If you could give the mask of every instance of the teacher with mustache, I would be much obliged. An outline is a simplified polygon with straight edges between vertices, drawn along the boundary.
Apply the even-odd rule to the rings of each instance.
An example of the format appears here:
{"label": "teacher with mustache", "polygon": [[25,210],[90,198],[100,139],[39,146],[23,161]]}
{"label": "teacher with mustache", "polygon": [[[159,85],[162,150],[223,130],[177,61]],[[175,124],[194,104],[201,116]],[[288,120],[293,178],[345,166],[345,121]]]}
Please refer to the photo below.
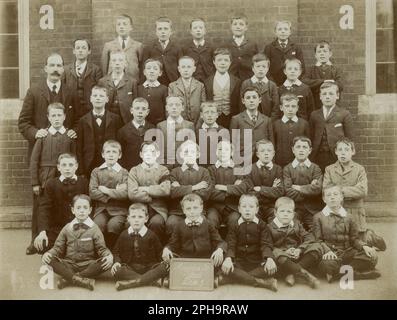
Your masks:
{"label": "teacher with mustache", "polygon": [[[49,124],[47,116],[47,109],[49,104],[58,102],[64,105],[66,118],[63,126],[68,129],[67,135],[72,138],[77,138],[76,130],[78,118],[82,116],[75,108],[77,99],[75,94],[62,82],[62,78],[64,71],[64,62],[62,56],[57,53],[52,53],[47,57],[44,69],[47,78],[29,88],[25,97],[18,121],[18,127],[20,132],[28,142],[28,158],[30,162],[31,153],[36,140],[47,136],[48,132]],[[32,242],[37,235],[38,196],[33,195],[32,233]],[[27,247],[26,254],[34,254],[36,251],[32,243]]]}

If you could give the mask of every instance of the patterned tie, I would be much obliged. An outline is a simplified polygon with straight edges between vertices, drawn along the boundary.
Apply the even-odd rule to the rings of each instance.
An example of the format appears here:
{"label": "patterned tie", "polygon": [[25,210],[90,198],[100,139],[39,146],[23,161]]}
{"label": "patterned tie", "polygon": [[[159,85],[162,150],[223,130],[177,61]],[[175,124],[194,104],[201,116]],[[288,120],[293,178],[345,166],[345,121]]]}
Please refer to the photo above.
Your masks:
{"label": "patterned tie", "polygon": [[257,115],[252,115],[252,121],[255,125],[257,120]]}
{"label": "patterned tie", "polygon": [[83,223],[76,223],[75,225],[74,223],[73,230],[76,231],[80,229],[86,230],[90,228],[85,224]]}

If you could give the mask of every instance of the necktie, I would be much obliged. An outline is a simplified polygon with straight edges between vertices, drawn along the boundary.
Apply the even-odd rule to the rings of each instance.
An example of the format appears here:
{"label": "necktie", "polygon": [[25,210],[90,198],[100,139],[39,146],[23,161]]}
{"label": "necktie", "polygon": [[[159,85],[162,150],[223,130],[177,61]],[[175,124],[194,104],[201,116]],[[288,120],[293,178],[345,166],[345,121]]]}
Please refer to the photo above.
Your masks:
{"label": "necktie", "polygon": [[56,95],[57,93],[56,88],[57,90],[57,86],[55,85],[53,85],[52,89],[52,93]]}
{"label": "necktie", "polygon": [[252,121],[255,125],[256,124],[257,118],[257,116],[256,115],[252,115]]}
{"label": "necktie", "polygon": [[61,182],[66,185],[70,184],[72,185],[76,184],[77,180],[76,182],[76,179],[70,178],[66,178]]}
{"label": "necktie", "polygon": [[287,44],[288,43],[284,40],[285,41],[280,41],[280,45],[284,50],[286,48]]}
{"label": "necktie", "polygon": [[75,225],[74,223],[73,230],[76,231],[80,229],[86,230],[90,228],[85,224],[83,223],[76,223]]}
{"label": "necktie", "polygon": [[331,111],[331,109],[326,109],[326,118],[324,119],[328,119],[330,115]]}
{"label": "necktie", "polygon": [[191,221],[193,222],[190,222],[186,225],[189,227],[200,226],[200,223],[196,221]]}
{"label": "necktie", "polygon": [[80,76],[81,78],[82,72],[82,67],[80,66],[78,66],[76,72],[79,78]]}
{"label": "necktie", "polygon": [[125,43],[125,39],[122,39],[122,49],[125,49],[126,45]]}
{"label": "necktie", "polygon": [[166,42],[164,41],[162,41],[160,42],[163,50],[165,50],[166,46]]}

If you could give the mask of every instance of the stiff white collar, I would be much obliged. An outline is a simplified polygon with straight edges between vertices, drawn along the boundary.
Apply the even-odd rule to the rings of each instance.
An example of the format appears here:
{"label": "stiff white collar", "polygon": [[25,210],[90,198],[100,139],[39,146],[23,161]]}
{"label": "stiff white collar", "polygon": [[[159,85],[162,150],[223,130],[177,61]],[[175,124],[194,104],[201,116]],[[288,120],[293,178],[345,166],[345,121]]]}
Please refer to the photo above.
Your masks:
{"label": "stiff white collar", "polygon": [[291,82],[291,81],[287,79],[283,84],[285,87],[292,87],[294,85],[301,86],[302,84],[302,82],[298,79],[293,82]]}
{"label": "stiff white collar", "polygon": [[102,164],[99,168],[100,169],[104,169],[108,168],[113,170],[118,173],[119,172],[121,171],[122,167],[116,162],[113,166],[109,167],[106,163],[106,162]]}
{"label": "stiff white collar", "polygon": [[[189,167],[186,163],[182,163],[184,164],[181,167],[181,168],[183,172],[189,169]],[[197,163],[194,163],[192,166],[193,169],[197,171],[199,170],[199,167]]]}
{"label": "stiff white collar", "polygon": [[233,39],[235,43],[239,46],[241,46],[241,45],[244,41],[245,38],[244,35],[240,36],[237,36],[233,35]]}
{"label": "stiff white collar", "polygon": [[[62,183],[66,178],[66,176],[65,178],[62,174],[59,178],[59,179]],[[77,175],[73,175],[74,176],[70,178],[77,181],[78,178]]]}
{"label": "stiff white collar", "polygon": [[265,164],[260,160],[259,159],[256,163],[257,166],[260,170],[263,167],[265,167],[269,169],[270,170],[272,170],[274,165],[272,161],[268,162],[270,163]]}
{"label": "stiff white collar", "polygon": [[47,85],[50,91],[54,90],[53,89],[54,84],[56,87],[55,92],[56,90],[57,95],[58,94],[61,86],[61,82],[59,79],[56,83],[50,82],[47,78]]}
{"label": "stiff white collar", "polygon": [[258,82],[261,83],[267,84],[269,80],[268,79],[266,76],[261,80],[259,80],[255,75],[251,77],[251,80],[253,84],[258,83]]}
{"label": "stiff white collar", "polygon": [[323,106],[322,109],[324,117],[324,119],[328,119],[327,118],[331,113],[335,107],[335,105],[333,106],[332,107],[328,109],[327,107]]}
{"label": "stiff white collar", "polygon": [[[295,168],[299,166],[300,162],[295,158],[292,163],[292,167]],[[310,168],[311,164],[312,164],[310,160],[308,159],[307,159],[302,163],[308,168]]]}
{"label": "stiff white collar", "polygon": [[[94,226],[95,224],[93,220],[89,217],[83,222],[86,225],[90,228]],[[80,223],[77,219],[78,218],[75,218],[70,222],[70,226],[73,231],[73,229],[74,225]]]}
{"label": "stiff white collar", "polygon": [[221,161],[217,160],[215,164],[215,167],[218,169],[220,167],[226,168],[231,167],[229,168],[234,168],[235,165],[233,160],[231,159],[226,163],[221,163]]}
{"label": "stiff white collar", "polygon": [[157,80],[156,80],[152,82],[151,82],[147,80],[143,83],[143,85],[145,88],[152,87],[150,88],[155,88],[160,86],[160,82]]}
{"label": "stiff white collar", "polygon": [[158,40],[160,44],[163,48],[166,48],[168,45],[170,41],[169,39],[165,41]]}
{"label": "stiff white collar", "polygon": [[328,206],[325,206],[323,210],[322,211],[322,212],[324,216],[328,216],[332,213],[342,217],[346,217],[347,213],[345,209],[342,207],[337,211],[339,212],[335,212],[331,210]]}
{"label": "stiff white collar", "polygon": [[182,116],[181,115],[175,120],[170,116],[168,116],[167,121],[170,124],[174,124],[174,126],[177,122],[177,124],[181,124],[183,121],[184,120]]}
{"label": "stiff white collar", "polygon": [[105,114],[105,110],[104,110],[100,113],[96,113],[94,109],[92,112],[94,116],[99,116],[103,117]]}
{"label": "stiff white collar", "polygon": [[[319,66],[323,65],[323,63],[319,62],[318,60],[315,65],[315,66],[319,67]],[[326,65],[331,66],[332,64],[333,63],[329,60],[324,64]]]}
{"label": "stiff white collar", "polygon": [[145,121],[143,121],[143,124],[138,124],[133,118],[132,123],[136,129],[139,129],[140,126],[144,126],[143,127],[145,126]]}
{"label": "stiff white collar", "polygon": [[[144,224],[141,229],[138,232],[138,234],[142,237],[144,237],[148,231],[148,229]],[[130,234],[131,235],[136,233],[131,226],[128,229],[128,234]]]}
{"label": "stiff white collar", "polygon": [[247,221],[242,218],[241,216],[238,220],[238,225],[240,225],[245,222],[252,222],[256,224],[260,223],[259,222],[259,219],[256,217],[254,217],[252,221]]}
{"label": "stiff white collar", "polygon": [[197,223],[202,224],[204,220],[202,216],[201,216],[194,221],[189,218],[186,217],[185,220],[185,224],[187,225],[191,223]]}
{"label": "stiff white collar", "polygon": [[124,39],[120,36],[118,36],[118,40],[121,47],[122,47],[123,39],[125,43],[125,47],[127,47],[128,42],[129,43],[130,38],[128,35],[126,39]]}
{"label": "stiff white collar", "polygon": [[193,38],[193,42],[196,47],[199,46],[204,46],[205,43],[205,39],[200,40],[202,41],[198,41],[194,39]]}
{"label": "stiff white collar", "polygon": [[281,119],[283,123],[286,123],[290,120],[291,120],[296,123],[298,122],[298,117],[295,115],[293,118],[289,119],[289,118],[284,115]]}
{"label": "stiff white collar", "polygon": [[63,126],[59,129],[58,130],[56,129],[52,126],[48,129],[48,132],[52,135],[54,135],[59,132],[61,134],[65,134],[66,130],[64,126]]}
{"label": "stiff white collar", "polygon": [[220,126],[216,123],[217,122],[213,123],[212,127],[210,127],[204,122],[202,125],[202,129],[209,129],[214,128],[218,129],[219,127]]}
{"label": "stiff white collar", "polygon": [[293,227],[294,226],[294,222],[292,219],[291,222],[287,225],[282,224],[280,220],[276,217],[273,219],[273,221],[278,228],[281,228],[289,226]]}

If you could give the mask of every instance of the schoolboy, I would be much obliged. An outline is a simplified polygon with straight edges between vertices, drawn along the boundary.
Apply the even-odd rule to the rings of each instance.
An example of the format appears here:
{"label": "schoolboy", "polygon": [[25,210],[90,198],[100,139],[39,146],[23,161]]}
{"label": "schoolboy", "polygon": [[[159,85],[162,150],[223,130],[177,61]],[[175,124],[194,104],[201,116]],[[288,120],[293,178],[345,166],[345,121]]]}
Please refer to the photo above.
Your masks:
{"label": "schoolboy", "polygon": [[312,149],[310,139],[306,137],[294,137],[292,151],[295,157],[295,159],[289,164],[283,168],[283,179],[286,195],[295,201],[297,217],[300,222],[302,223],[306,230],[310,231],[313,223],[313,215],[318,211],[321,204],[319,201],[319,196],[321,193],[323,176],[320,167],[314,163],[311,162],[308,158]]}
{"label": "schoolboy", "polygon": [[121,163],[124,168],[129,171],[134,166],[138,165],[140,161],[139,155],[140,147],[144,140],[145,132],[156,127],[146,119],[149,113],[149,105],[147,100],[143,98],[135,98],[130,109],[133,119],[119,130],[117,134],[117,138],[122,147],[123,155],[121,159]]}
{"label": "schoolboy", "polygon": [[162,250],[162,245],[156,234],[145,226],[149,218],[149,214],[147,206],[141,203],[134,203],[129,208],[129,213],[127,218],[129,225],[128,229],[124,230],[120,235],[113,250],[114,259],[114,263],[111,270],[112,274],[117,281],[115,286],[118,291],[152,284],[156,281],[165,277],[168,273],[168,266],[166,262],[161,262]]}
{"label": "schoolboy", "polygon": [[187,120],[196,124],[199,118],[200,112],[200,104],[206,100],[204,84],[192,77],[192,75],[196,68],[194,59],[187,56],[182,56],[178,61],[178,69],[180,76],[176,81],[169,84],[168,95],[178,96],[182,97],[184,101],[184,109],[182,113],[183,118]]}
{"label": "schoolboy", "polygon": [[92,171],[89,186],[89,194],[94,203],[94,207],[93,220],[98,226],[104,235],[108,247],[112,248],[118,236],[123,229],[126,221],[128,202],[127,185],[128,175],[128,171],[122,167],[118,162],[122,154],[121,146],[119,142],[112,140],[108,140],[103,144],[102,156],[105,162]]}
{"label": "schoolboy", "polygon": [[297,59],[301,62],[302,66],[302,73],[305,73],[305,67],[303,53],[302,49],[295,43],[290,39],[291,31],[291,21],[276,21],[274,32],[276,36],[275,40],[269,44],[266,45],[264,51],[265,55],[270,59],[270,67],[269,71],[271,78],[276,84],[279,88],[283,84],[286,79],[286,75],[283,71],[284,67],[284,62],[288,59]]}
{"label": "schoolboy", "polygon": [[67,286],[79,286],[90,290],[94,290],[95,280],[93,279],[110,268],[113,263],[113,257],[109,249],[106,248],[102,233],[99,228],[89,217],[92,210],[91,201],[87,195],[77,195],[73,198],[71,211],[75,217],[72,221],[64,226],[59,235],[53,247],[42,256],[42,261],[52,267],[54,271],[62,277],[58,282],[57,287],[61,289]]}
{"label": "schoolboy", "polygon": [[[254,74],[251,78],[244,80],[241,86],[241,93],[248,87],[256,87],[259,91],[261,99],[259,110],[261,113],[269,117],[271,117],[273,110],[279,106],[279,95],[277,85],[272,81],[267,78],[267,74],[269,70],[270,62],[269,58],[265,55],[261,53],[257,53],[252,58],[252,70]],[[243,108],[243,105],[240,106]]]}
{"label": "schoolboy", "polygon": [[290,93],[286,93],[281,96],[280,101],[281,101],[280,108],[283,114],[282,118],[273,122],[273,130],[276,153],[275,162],[283,167],[292,161],[294,158],[292,151],[292,143],[294,138],[298,136],[303,136],[310,137],[309,123],[304,119],[297,116],[297,113],[299,109],[299,98],[294,94]]}
{"label": "schoolboy", "polygon": [[146,79],[142,84],[138,85],[138,97],[141,97],[147,100],[149,105],[149,114],[147,117],[148,122],[156,126],[159,122],[166,120],[166,112],[165,107],[166,103],[166,99],[168,95],[168,89],[165,85],[161,84],[158,80],[163,71],[163,67],[162,63],[158,60],[153,59],[149,59],[144,62],[144,67],[143,73]]}
{"label": "schoolboy", "polygon": [[114,40],[105,43],[102,51],[101,62],[103,73],[106,75],[112,72],[112,67],[110,64],[110,55],[112,51],[119,50],[123,51],[125,53],[127,65],[126,68],[126,73],[133,79],[137,82],[139,81],[139,66],[142,61],[142,55],[143,47],[142,43],[135,40],[131,38],[130,34],[133,29],[133,22],[131,16],[124,14],[122,14],[116,17],[115,25],[117,36]]}
{"label": "schoolboy", "polygon": [[223,48],[219,48],[214,51],[213,62],[217,71],[204,81],[206,96],[207,100],[215,101],[220,107],[221,111],[217,122],[224,127],[229,128],[231,117],[239,112],[240,91],[241,81],[235,76],[229,73],[232,57],[230,50]]}
{"label": "schoolboy", "polygon": [[103,159],[101,155],[103,144],[106,140],[116,139],[117,132],[121,126],[121,120],[119,116],[105,109],[106,104],[108,101],[108,92],[105,86],[97,85],[93,87],[90,100],[93,106],[93,110],[85,115],[79,120],[77,132],[78,133],[77,146],[77,155],[80,168],[80,172],[84,174],[87,178],[90,177],[92,170],[102,164]]}

